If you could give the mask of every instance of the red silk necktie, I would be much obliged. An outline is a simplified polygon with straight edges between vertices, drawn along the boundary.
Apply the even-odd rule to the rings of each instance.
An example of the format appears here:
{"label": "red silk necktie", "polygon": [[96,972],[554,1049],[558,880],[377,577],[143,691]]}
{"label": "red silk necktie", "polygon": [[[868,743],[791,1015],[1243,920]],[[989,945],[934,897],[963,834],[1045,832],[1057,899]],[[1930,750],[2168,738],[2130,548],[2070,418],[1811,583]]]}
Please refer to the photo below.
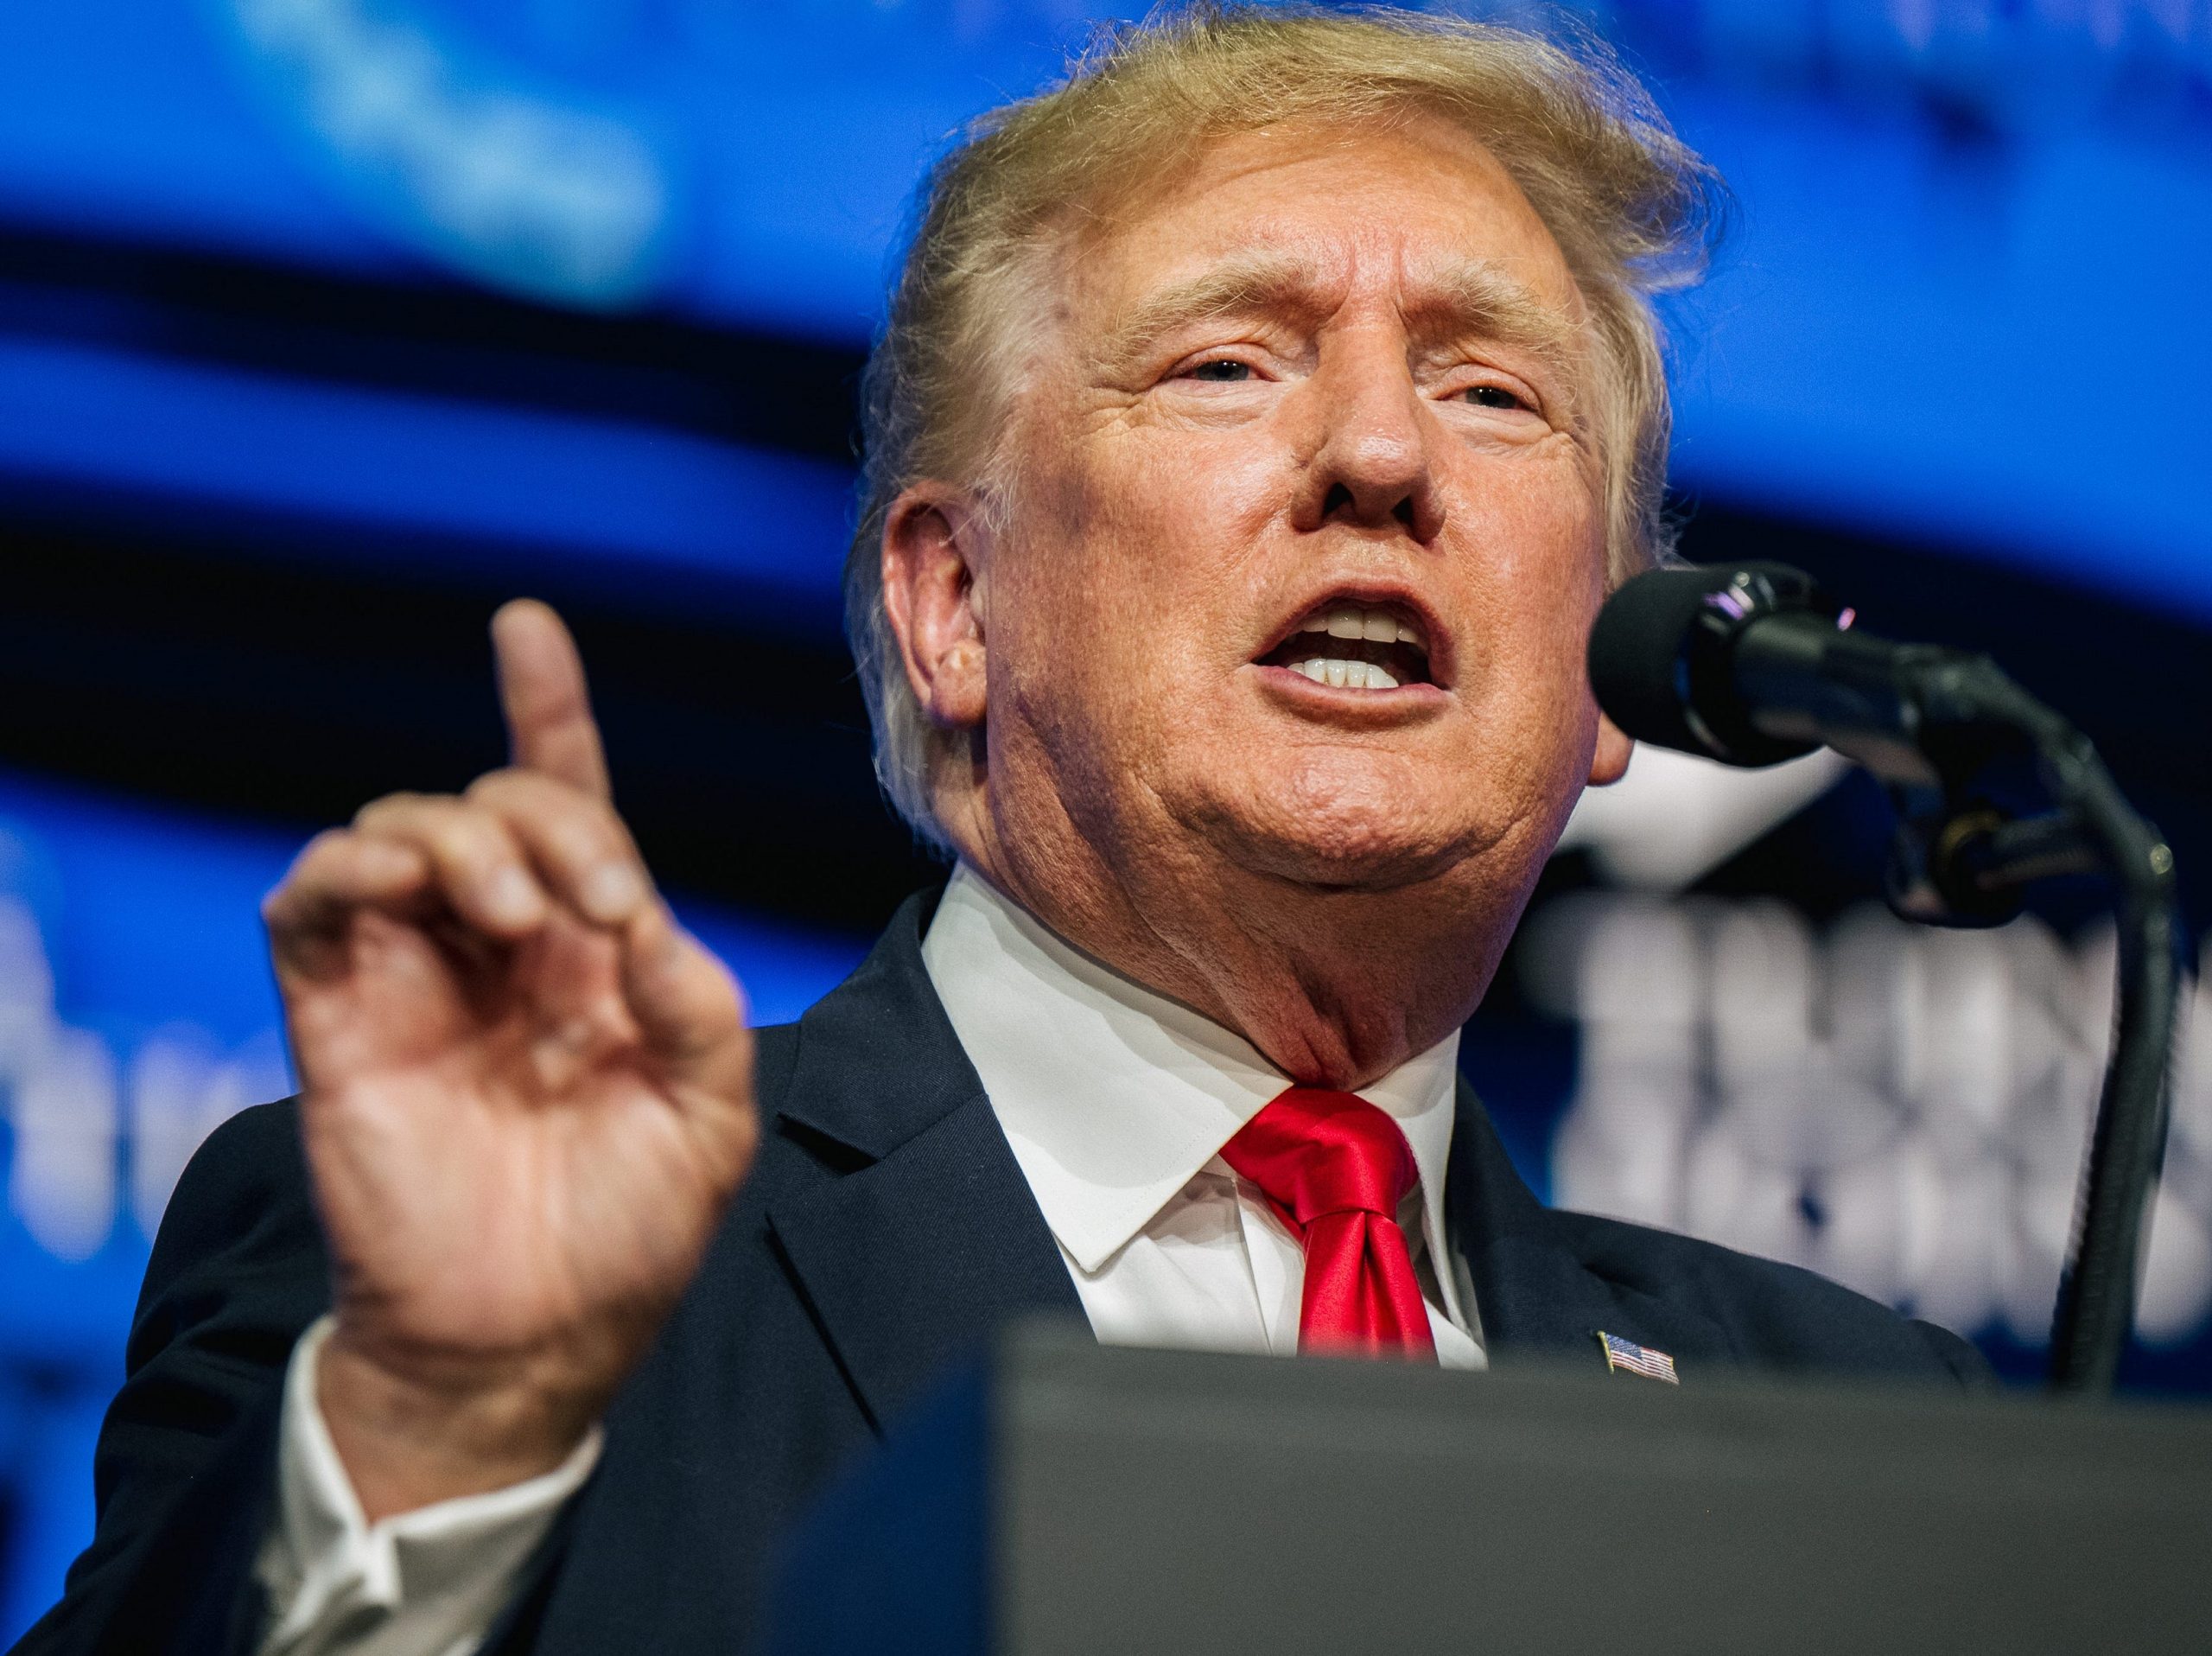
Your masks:
{"label": "red silk necktie", "polygon": [[1300,1241],[1306,1259],[1300,1334],[1300,1351],[1435,1360],[1433,1334],[1405,1236],[1395,1217],[1400,1202],[1418,1181],[1418,1169],[1403,1134],[1386,1112],[1351,1093],[1294,1086],[1264,1106],[1222,1150],[1222,1157],[1237,1174],[1258,1187]]}

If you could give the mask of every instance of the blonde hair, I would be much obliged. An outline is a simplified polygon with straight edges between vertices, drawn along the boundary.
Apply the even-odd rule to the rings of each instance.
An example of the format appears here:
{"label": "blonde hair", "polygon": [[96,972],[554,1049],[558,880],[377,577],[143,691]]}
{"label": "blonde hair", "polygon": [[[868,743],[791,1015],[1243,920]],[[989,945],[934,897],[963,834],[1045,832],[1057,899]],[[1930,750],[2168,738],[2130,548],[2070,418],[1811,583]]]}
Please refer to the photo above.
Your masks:
{"label": "blonde hair", "polygon": [[1701,275],[1723,199],[1718,176],[1675,136],[1643,88],[1599,40],[1563,18],[1546,32],[1390,10],[1334,12],[1304,7],[1237,3],[1178,7],[1104,31],[1056,86],[980,117],[925,178],[887,319],[862,379],[862,500],[844,575],[847,629],[874,729],[875,767],[884,794],[921,838],[944,849],[930,798],[933,777],[955,736],[936,728],[916,701],[883,606],[880,546],[889,508],[905,489],[928,478],[989,489],[1019,351],[1048,258],[1078,226],[1173,177],[1221,137],[1294,120],[1385,126],[1426,115],[1461,127],[1497,158],[1551,232],[1578,286],[1586,310],[1592,437],[1604,482],[1609,580],[1617,583],[1671,551],[1662,494],[1670,417],[1654,296]]}

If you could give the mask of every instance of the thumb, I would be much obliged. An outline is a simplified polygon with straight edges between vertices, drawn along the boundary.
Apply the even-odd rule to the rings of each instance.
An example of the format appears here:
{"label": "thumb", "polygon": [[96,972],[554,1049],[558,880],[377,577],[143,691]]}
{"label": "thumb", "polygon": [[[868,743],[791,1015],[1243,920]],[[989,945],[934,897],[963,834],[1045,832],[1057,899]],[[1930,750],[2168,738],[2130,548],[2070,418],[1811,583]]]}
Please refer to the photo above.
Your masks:
{"label": "thumb", "polygon": [[664,902],[657,899],[641,904],[623,929],[620,940],[620,984],[625,1003],[640,1030],[647,1051],[687,1107],[721,1102],[740,1105],[750,1117],[752,1043],[741,990],[723,964],[677,925]]}

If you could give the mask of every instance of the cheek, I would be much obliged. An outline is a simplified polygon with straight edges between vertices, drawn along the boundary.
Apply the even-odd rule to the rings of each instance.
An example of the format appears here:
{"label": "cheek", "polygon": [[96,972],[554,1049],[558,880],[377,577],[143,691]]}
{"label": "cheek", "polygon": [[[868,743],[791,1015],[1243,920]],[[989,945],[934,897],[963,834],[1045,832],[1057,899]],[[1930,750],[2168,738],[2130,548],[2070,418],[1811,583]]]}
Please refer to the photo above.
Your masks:
{"label": "cheek", "polygon": [[1281,445],[1258,426],[1230,433],[1152,428],[1122,433],[1114,442],[1101,443],[1085,480],[1098,556],[1113,564],[1124,590],[1140,596],[1145,609],[1199,617],[1220,608],[1223,587],[1238,581],[1262,556],[1270,525],[1281,513],[1293,487],[1292,468]]}
{"label": "cheek", "polygon": [[1583,668],[1588,631],[1604,593],[1605,527],[1602,507],[1569,453],[1548,468],[1523,467],[1491,479],[1472,514],[1469,553],[1473,578],[1469,601],[1489,670],[1478,692],[1478,727],[1512,734],[1490,761],[1517,777],[1516,790],[1549,794],[1586,774],[1596,731],[1596,711]]}
{"label": "cheek", "polygon": [[1603,507],[1570,451],[1556,455],[1549,464],[1502,468],[1487,487],[1471,493],[1471,566],[1476,572],[1478,615],[1494,617],[1496,647],[1511,653],[1520,673],[1548,684],[1580,684],[1588,629],[1602,596],[1605,561]]}
{"label": "cheek", "polygon": [[1029,481],[1004,538],[986,619],[990,728],[1001,737],[1022,728],[1043,736],[1063,767],[1088,768],[1128,743],[1128,733],[1142,727],[1148,691],[1160,681],[1163,653],[1176,647],[1181,632],[1169,621],[1174,601],[1160,576],[1160,535],[1142,506],[1148,497],[1072,469]]}
{"label": "cheek", "polygon": [[1060,433],[1031,431],[1018,446],[1026,455],[1050,457],[1059,463],[1024,466],[996,543],[983,620],[995,704],[1002,691],[1032,700],[1070,679],[1088,677],[1110,652],[1102,628],[1090,623],[1108,597],[1112,570],[1096,551],[1110,535],[1112,498],[1092,486],[1081,469],[1066,462],[1070,447]]}
{"label": "cheek", "polygon": [[1284,492],[1281,456],[1225,435],[1148,430],[1082,434],[1060,445],[1072,462],[1027,483],[1009,542],[1020,565],[994,591],[993,650],[1005,631],[1019,681],[1033,684],[1039,670],[1103,691],[1113,706],[1158,709],[1187,703],[1191,676],[1212,672],[1230,623],[1247,615],[1258,554]]}

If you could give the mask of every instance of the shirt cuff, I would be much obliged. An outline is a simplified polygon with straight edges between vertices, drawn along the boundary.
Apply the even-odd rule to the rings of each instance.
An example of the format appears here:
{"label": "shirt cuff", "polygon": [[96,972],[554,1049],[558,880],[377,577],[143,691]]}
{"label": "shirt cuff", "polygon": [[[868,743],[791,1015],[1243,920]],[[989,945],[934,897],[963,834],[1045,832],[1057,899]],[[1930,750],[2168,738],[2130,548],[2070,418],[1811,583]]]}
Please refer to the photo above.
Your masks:
{"label": "shirt cuff", "polygon": [[261,1551],[257,1573],[268,1595],[271,1622],[259,1656],[379,1656],[386,1651],[454,1656],[474,1650],[515,1589],[520,1570],[564,1503],[587,1481],[601,1453],[604,1435],[595,1424],[560,1467],[515,1486],[437,1503],[368,1524],[319,1410],[316,1360],[334,1323],[326,1315],[300,1336],[288,1366],[279,1428],[277,1514]]}

